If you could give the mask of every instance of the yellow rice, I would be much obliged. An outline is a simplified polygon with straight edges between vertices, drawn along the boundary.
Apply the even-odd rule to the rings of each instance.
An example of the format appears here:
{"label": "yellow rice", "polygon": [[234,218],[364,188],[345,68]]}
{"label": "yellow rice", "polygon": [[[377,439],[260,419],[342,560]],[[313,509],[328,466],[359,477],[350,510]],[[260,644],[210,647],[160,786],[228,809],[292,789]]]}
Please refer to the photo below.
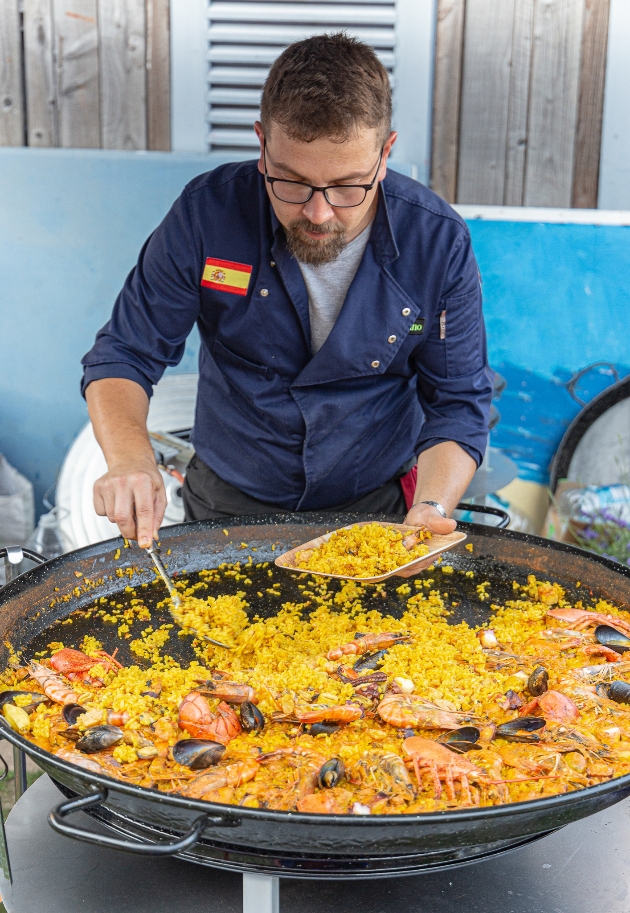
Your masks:
{"label": "yellow rice", "polygon": [[[314,549],[298,552],[296,558],[296,566],[305,570],[362,578],[374,577],[397,569],[426,554],[430,549],[421,542],[408,549],[403,545],[403,535],[401,531],[374,522],[363,525],[340,529],[332,533],[328,539]],[[415,534],[417,539],[431,539],[431,532],[425,528]]]}

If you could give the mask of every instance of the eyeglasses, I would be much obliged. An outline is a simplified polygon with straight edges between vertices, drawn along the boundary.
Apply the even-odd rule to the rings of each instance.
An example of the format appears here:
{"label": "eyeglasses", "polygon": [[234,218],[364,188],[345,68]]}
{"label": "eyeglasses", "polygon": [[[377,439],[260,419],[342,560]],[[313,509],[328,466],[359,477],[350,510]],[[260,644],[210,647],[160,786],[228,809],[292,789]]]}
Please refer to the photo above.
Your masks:
{"label": "eyeglasses", "polygon": [[276,198],[283,202],[295,204],[304,204],[309,201],[315,192],[322,192],[329,205],[338,208],[349,208],[361,205],[365,201],[368,191],[373,190],[380,167],[384,150],[381,149],[375,175],[370,184],[364,185],[332,185],[325,187],[319,187],[302,182],[273,178],[268,175],[266,161],[266,146],[264,150],[265,176],[266,182],[270,184],[273,193]]}

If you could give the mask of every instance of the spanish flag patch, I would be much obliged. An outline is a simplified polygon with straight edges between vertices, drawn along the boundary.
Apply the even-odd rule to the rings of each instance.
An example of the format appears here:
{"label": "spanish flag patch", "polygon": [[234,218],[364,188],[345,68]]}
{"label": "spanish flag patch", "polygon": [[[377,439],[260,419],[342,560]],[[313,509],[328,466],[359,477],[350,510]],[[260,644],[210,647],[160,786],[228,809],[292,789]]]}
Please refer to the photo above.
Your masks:
{"label": "spanish flag patch", "polygon": [[201,282],[202,286],[240,295],[246,295],[253,266],[235,262],[207,257]]}

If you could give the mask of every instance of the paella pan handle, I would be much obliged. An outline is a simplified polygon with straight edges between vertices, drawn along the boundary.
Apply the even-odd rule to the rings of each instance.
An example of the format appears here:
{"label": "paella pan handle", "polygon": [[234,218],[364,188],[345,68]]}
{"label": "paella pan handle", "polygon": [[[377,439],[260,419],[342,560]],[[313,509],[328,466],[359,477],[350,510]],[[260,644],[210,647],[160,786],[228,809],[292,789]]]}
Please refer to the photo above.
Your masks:
{"label": "paella pan handle", "polygon": [[73,799],[62,803],[50,811],[48,818],[50,826],[59,833],[71,838],[101,846],[147,856],[170,856],[191,848],[198,842],[205,828],[210,825],[234,826],[241,823],[238,819],[226,819],[222,817],[203,814],[196,819],[189,830],[183,837],[170,841],[158,843],[128,841],[82,829],[65,822],[64,818],[71,813],[91,808],[105,801],[109,791],[103,787],[85,796]]}
{"label": "paella pan handle", "polygon": [[498,508],[490,507],[484,505],[468,504],[461,501],[456,508],[457,510],[481,513],[493,515],[499,517],[501,521],[494,527],[500,529],[508,527],[511,519],[508,513]]}
{"label": "paella pan handle", "polygon": [[17,566],[25,558],[39,564],[45,563],[47,559],[38,553],[20,546],[9,546],[0,549],[0,561],[4,559],[5,569],[5,578],[7,584],[14,578],[14,571]]}

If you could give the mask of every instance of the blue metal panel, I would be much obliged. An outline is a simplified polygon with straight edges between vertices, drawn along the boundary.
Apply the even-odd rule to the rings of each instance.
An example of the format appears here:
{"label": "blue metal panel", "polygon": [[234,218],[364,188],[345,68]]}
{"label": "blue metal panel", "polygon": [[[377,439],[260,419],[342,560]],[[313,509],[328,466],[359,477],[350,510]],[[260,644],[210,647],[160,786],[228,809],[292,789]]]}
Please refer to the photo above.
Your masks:
{"label": "blue metal panel", "polygon": [[627,328],[630,311],[630,227],[477,221],[469,223],[482,278],[490,353],[493,363],[507,360],[549,377],[559,365],[572,372],[594,361],[629,363],[630,357]]}
{"label": "blue metal panel", "polygon": [[[220,155],[206,156],[74,150],[1,149],[0,154],[0,451],[35,483],[37,503],[54,480],[70,443],[86,419],[85,405],[79,395],[80,357],[90,347],[96,331],[107,319],[114,299],[141,246],[188,180],[227,159]],[[502,401],[504,444],[521,446],[523,467],[529,457],[519,427],[522,403],[513,391],[527,369],[537,374],[533,413],[524,426],[544,422],[549,399],[544,391],[558,367],[568,374],[595,360],[629,364],[626,326],[629,313],[630,228],[474,221],[470,225],[483,279],[490,351],[493,364],[512,363],[512,390]],[[561,398],[553,401],[560,424],[575,412],[569,396],[561,389]],[[196,370],[197,339],[192,338],[178,371]],[[545,454],[536,456],[541,466],[557,438],[547,437]]]}

